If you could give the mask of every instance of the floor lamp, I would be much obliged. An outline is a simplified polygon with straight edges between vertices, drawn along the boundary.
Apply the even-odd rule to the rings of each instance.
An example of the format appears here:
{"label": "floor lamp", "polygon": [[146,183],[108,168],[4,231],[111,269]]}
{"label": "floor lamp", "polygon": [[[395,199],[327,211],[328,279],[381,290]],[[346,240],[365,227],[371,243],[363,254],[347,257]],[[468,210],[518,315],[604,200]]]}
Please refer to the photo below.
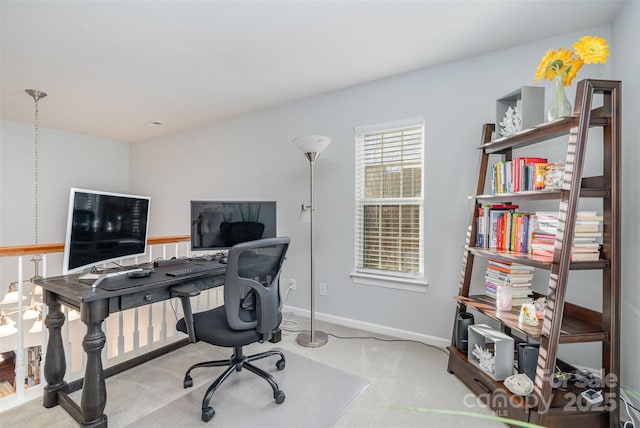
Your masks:
{"label": "floor lamp", "polygon": [[314,164],[320,153],[326,149],[331,142],[331,139],[325,136],[317,135],[309,135],[296,138],[292,141],[304,154],[309,161],[310,167],[310,203],[308,207],[303,206],[303,210],[308,209],[310,228],[310,297],[311,301],[310,312],[310,330],[301,332],[297,337],[297,341],[300,345],[308,347],[319,347],[325,345],[328,340],[327,334],[321,331],[315,331],[315,297],[314,254],[314,246],[313,242],[314,226]]}

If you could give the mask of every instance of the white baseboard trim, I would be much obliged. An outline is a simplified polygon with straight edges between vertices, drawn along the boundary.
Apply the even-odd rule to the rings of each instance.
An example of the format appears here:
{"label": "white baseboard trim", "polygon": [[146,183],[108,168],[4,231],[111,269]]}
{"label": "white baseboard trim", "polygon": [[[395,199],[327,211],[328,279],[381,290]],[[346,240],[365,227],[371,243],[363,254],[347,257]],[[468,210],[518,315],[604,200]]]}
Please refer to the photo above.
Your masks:
{"label": "white baseboard trim", "polygon": [[[450,339],[432,336],[372,323],[316,312],[315,316],[316,320],[324,321],[339,325],[362,330],[374,333],[381,334],[400,339],[411,340],[442,348],[449,346],[451,342]],[[287,305],[283,305],[283,312],[291,312],[297,316],[306,317],[310,317],[310,310]]]}

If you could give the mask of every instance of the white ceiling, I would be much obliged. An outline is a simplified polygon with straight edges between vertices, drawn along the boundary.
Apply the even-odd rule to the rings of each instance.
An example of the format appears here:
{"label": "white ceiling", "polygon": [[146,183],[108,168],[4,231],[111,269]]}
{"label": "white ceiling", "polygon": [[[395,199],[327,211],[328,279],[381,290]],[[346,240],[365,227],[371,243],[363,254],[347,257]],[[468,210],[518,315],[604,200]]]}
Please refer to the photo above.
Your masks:
{"label": "white ceiling", "polygon": [[[423,68],[612,22],[623,0],[497,0],[331,1],[239,1],[136,1],[96,0],[74,1],[0,1],[1,118],[32,124],[34,116],[34,102],[23,90],[33,87],[49,94],[40,101],[40,125],[121,141],[132,142],[149,139],[225,118]],[[149,126],[152,121],[164,122],[163,126]]]}

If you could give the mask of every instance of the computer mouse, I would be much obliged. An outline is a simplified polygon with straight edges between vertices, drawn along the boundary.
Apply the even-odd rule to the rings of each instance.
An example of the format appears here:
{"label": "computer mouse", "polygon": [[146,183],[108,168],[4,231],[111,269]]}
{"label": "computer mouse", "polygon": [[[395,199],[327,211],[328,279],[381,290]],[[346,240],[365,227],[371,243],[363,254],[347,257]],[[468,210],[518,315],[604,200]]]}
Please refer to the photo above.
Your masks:
{"label": "computer mouse", "polygon": [[142,269],[144,270],[133,271],[128,273],[127,275],[131,278],[140,278],[149,277],[154,271],[155,270],[147,269]]}

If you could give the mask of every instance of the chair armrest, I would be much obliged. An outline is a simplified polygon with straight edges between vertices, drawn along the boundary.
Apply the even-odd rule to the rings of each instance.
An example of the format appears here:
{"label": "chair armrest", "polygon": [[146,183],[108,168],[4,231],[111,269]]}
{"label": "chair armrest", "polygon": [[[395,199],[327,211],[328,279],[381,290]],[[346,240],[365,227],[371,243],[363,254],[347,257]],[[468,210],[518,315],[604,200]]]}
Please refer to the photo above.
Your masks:
{"label": "chair armrest", "polygon": [[[257,323],[256,330],[263,335],[264,340],[269,340],[274,329],[278,326],[279,298],[279,290],[277,288],[266,288],[258,282],[246,279],[242,281],[242,285],[250,287],[255,292],[255,301],[256,319]],[[277,278],[274,283],[278,284]]]}
{"label": "chair armrest", "polygon": [[181,284],[183,285],[178,285],[170,287],[170,293],[171,297],[195,297],[201,293],[200,289],[191,284]]}
{"label": "chair armrest", "polygon": [[170,297],[179,297],[182,303],[185,322],[186,325],[190,343],[195,343],[196,341],[193,316],[190,300],[191,297],[195,297],[201,293],[200,289],[191,284],[182,284],[170,288]]}

